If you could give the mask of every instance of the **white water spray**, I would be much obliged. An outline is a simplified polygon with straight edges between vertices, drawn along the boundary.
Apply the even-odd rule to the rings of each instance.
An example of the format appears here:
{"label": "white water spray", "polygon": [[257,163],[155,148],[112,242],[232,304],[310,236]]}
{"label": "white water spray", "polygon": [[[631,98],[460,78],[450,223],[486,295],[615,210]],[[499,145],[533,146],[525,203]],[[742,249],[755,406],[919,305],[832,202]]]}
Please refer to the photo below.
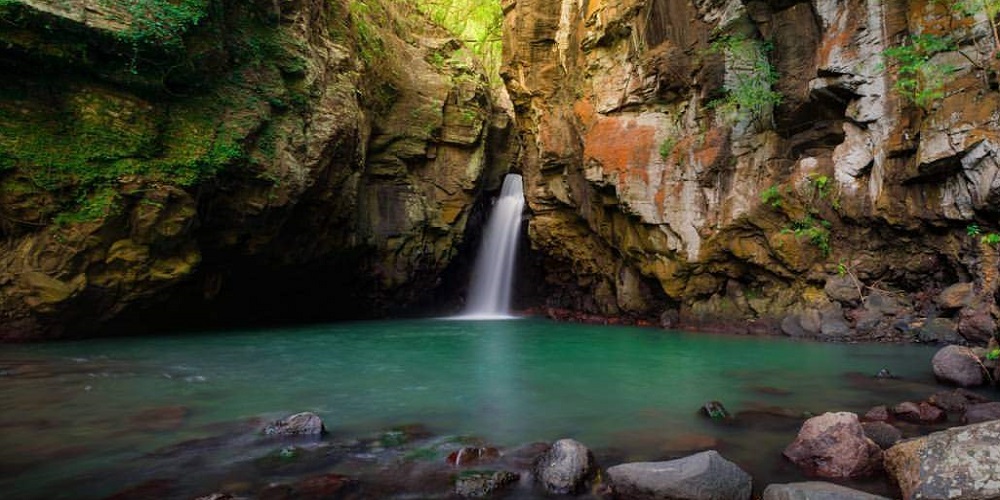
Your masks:
{"label": "white water spray", "polygon": [[504,180],[500,196],[495,205],[486,225],[484,238],[481,244],[473,274],[467,304],[461,319],[495,319],[510,318],[509,311],[515,259],[524,203],[522,176],[517,174],[508,174]]}

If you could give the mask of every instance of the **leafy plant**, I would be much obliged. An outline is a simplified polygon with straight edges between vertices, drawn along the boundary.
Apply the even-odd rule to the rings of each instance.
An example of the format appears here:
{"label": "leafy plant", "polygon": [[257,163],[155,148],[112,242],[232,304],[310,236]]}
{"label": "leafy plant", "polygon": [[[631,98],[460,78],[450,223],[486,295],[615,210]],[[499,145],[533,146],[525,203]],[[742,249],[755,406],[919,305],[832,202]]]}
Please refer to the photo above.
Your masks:
{"label": "leafy plant", "polygon": [[778,185],[772,185],[761,193],[761,202],[774,208],[780,208],[783,201],[783,196],[779,189]]}
{"label": "leafy plant", "polygon": [[406,0],[437,24],[444,27],[456,37],[466,43],[479,58],[486,70],[491,84],[495,86],[503,85],[498,72],[502,63],[502,39],[503,15],[499,1],[465,0]]}
{"label": "leafy plant", "polygon": [[824,257],[829,256],[831,251],[830,240],[831,235],[830,231],[831,223],[828,221],[810,214],[796,221],[793,221],[790,227],[783,230],[786,233],[792,233],[798,238],[805,238],[822,252]]}
{"label": "leafy plant", "polygon": [[982,243],[987,244],[991,246],[997,247],[1000,243],[1000,234],[996,233],[989,233],[982,236],[981,241]]}
{"label": "leafy plant", "polygon": [[950,37],[927,34],[911,36],[904,45],[887,49],[882,54],[896,66],[898,79],[893,86],[901,95],[925,111],[937,100],[944,97],[944,86],[951,74],[956,70],[955,66],[932,62],[933,56],[943,52],[956,50],[957,46]]}
{"label": "leafy plant", "polygon": [[728,65],[733,71],[727,74],[724,97],[712,101],[707,104],[721,113],[724,118],[731,123],[746,118],[763,123],[766,118],[769,123],[771,110],[782,101],[782,94],[773,90],[772,86],[777,82],[779,75],[768,59],[768,55],[772,48],[771,44],[739,35],[724,35],[719,37],[711,44],[710,51],[726,55]]}
{"label": "leafy plant", "polygon": [[987,352],[986,356],[985,356],[987,360],[995,360],[1000,359],[1000,348],[994,348],[994,349],[988,352]]}
{"label": "leafy plant", "polygon": [[666,160],[672,153],[677,143],[677,139],[673,137],[666,137],[661,143],[659,147],[659,153],[662,159]]}
{"label": "leafy plant", "polygon": [[981,230],[978,224],[973,223],[966,227],[966,232],[969,237],[975,237],[981,235]]}

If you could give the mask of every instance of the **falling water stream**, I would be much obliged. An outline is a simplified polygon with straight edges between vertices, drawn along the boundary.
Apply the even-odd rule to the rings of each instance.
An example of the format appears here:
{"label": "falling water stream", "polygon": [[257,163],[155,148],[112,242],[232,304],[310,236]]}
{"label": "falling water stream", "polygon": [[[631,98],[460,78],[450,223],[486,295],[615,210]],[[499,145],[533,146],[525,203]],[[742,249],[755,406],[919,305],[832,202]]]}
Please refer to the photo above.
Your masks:
{"label": "falling water stream", "polygon": [[485,235],[480,248],[473,274],[466,308],[461,319],[500,319],[509,318],[510,300],[513,277],[514,265],[524,200],[521,174],[508,174],[504,180],[500,196],[495,205],[485,228]]}

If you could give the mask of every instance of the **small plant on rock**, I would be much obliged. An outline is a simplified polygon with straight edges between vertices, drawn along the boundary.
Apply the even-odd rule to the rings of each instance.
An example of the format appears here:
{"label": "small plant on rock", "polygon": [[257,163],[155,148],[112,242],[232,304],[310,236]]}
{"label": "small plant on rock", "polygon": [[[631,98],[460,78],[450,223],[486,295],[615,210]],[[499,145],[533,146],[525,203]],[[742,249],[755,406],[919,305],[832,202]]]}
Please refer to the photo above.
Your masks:
{"label": "small plant on rock", "polygon": [[955,66],[933,62],[934,56],[940,53],[958,49],[955,43],[950,37],[928,34],[913,35],[902,45],[884,50],[883,55],[896,66],[897,80],[894,87],[901,95],[925,111],[928,111],[934,102],[944,97],[944,86],[951,74],[956,71]]}
{"label": "small plant on rock", "polygon": [[1000,234],[996,233],[989,233],[981,236],[981,242],[990,246],[997,247],[1000,243]]}
{"label": "small plant on rock", "polygon": [[780,208],[782,204],[783,198],[782,194],[779,189],[778,185],[772,185],[761,193],[761,202],[774,208]]}

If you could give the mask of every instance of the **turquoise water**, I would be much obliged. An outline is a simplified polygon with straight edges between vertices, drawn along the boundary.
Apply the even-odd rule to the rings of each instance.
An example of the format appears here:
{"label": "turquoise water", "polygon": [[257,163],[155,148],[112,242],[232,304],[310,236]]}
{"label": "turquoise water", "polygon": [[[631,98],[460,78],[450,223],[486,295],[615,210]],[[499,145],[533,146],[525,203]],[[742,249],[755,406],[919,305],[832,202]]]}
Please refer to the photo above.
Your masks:
{"label": "turquoise water", "polygon": [[[795,435],[786,422],[758,419],[745,426],[721,426],[698,417],[697,410],[705,401],[721,400],[732,413],[764,409],[768,415],[842,410],[862,412],[876,404],[928,397],[936,388],[929,368],[934,349],[920,346],[827,344],[784,339],[701,335],[642,328],[580,325],[525,319],[504,321],[417,320],[338,324],[279,330],[95,340],[27,345],[0,347],[0,397],[4,405],[0,415],[0,489],[4,497],[88,498],[110,494],[161,467],[162,474],[184,474],[184,461],[173,456],[158,463],[149,453],[187,440],[244,433],[251,441],[258,422],[300,411],[314,411],[324,419],[333,439],[374,434],[399,425],[421,424],[438,436],[473,436],[502,448],[572,436],[590,446],[603,461],[659,459],[682,455],[685,448],[712,445],[759,477],[795,477],[779,454]],[[200,468],[225,468],[254,457],[255,449],[249,447],[219,463],[201,463]],[[883,366],[902,378],[894,382],[870,378]],[[196,486],[206,494],[222,486],[216,477]],[[161,422],[146,416],[161,414],[168,407],[181,416]]]}

